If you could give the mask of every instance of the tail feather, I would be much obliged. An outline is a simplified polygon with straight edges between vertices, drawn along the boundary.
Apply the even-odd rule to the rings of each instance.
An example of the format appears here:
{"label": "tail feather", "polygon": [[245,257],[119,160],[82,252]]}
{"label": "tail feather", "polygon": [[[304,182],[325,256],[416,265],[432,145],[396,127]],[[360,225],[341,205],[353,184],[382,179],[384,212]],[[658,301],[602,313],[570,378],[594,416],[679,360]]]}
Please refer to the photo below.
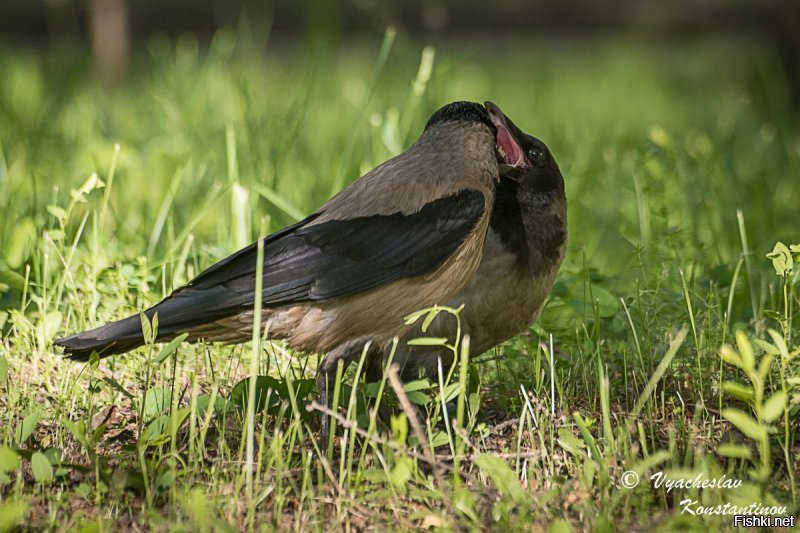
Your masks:
{"label": "tail feather", "polygon": [[[149,320],[158,312],[159,322],[156,341],[167,341],[182,333],[189,333],[188,342],[204,339],[211,341],[220,340],[225,341],[246,340],[250,334],[242,334],[237,326],[231,330],[216,322],[253,309],[257,244],[254,243],[210,267],[185,286],[177,289],[162,301],[144,312]],[[144,344],[141,320],[139,314],[87,331],[56,340],[54,344],[64,348],[65,355],[74,360],[87,361],[93,352],[97,352],[101,358],[129,351]],[[264,242],[270,244],[289,236],[318,215],[312,216],[267,237]],[[263,304],[270,303],[266,286]],[[277,247],[274,253],[285,253],[285,247]],[[265,256],[265,264],[270,253],[270,247]]]}
{"label": "tail feather", "polygon": [[96,351],[102,358],[131,350],[144,344],[141,320],[139,315],[134,315],[124,319],[90,330],[56,340],[55,345],[63,347],[66,355],[71,359],[79,361],[88,361],[92,353]]}
{"label": "tail feather", "polygon": [[[167,341],[184,332],[190,334],[189,342],[202,338],[213,340],[225,331],[216,331],[212,324],[217,320],[226,318],[248,309],[251,304],[245,299],[244,304],[233,298],[236,294],[221,287],[200,288],[184,287],[176,291],[163,301],[143,312],[150,321],[158,314],[158,324],[156,342]],[[90,330],[56,340],[55,345],[63,347],[65,355],[74,360],[87,362],[94,351],[102,358],[129,351],[145,344],[140,315],[136,314],[115,322]]]}

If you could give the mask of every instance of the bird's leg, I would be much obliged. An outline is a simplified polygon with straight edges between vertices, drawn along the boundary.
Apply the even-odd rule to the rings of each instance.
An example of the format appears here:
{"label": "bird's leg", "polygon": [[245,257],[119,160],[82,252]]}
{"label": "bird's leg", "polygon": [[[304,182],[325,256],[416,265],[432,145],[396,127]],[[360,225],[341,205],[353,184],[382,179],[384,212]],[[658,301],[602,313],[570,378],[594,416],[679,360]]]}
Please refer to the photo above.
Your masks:
{"label": "bird's leg", "polygon": [[[346,370],[351,362],[361,355],[365,344],[370,339],[359,339],[345,343],[330,351],[318,370],[317,385],[318,385],[320,402],[323,406],[336,410],[337,406],[328,406],[329,393],[329,386],[332,385],[330,377],[336,375],[336,369],[340,360],[343,364],[343,372]],[[329,439],[328,414],[322,413],[321,415],[320,446],[321,453],[326,453]]]}
{"label": "bird's leg", "polygon": [[[393,349],[391,344],[383,348],[382,357],[375,357],[369,358],[366,373],[367,381],[371,383],[380,382],[384,377],[384,372],[388,371],[388,364],[391,358],[392,362],[400,365],[400,379],[404,384],[417,378],[419,373],[415,357],[418,351],[406,344],[405,339],[400,341],[392,354]],[[371,405],[374,409],[374,404],[379,402],[377,417],[387,429],[391,429],[391,418],[394,413],[392,406],[381,398],[374,398]],[[415,409],[420,420],[425,418],[415,404]],[[434,376],[429,376],[432,380],[436,380]]]}
{"label": "bird's leg", "polygon": [[[376,350],[375,354],[368,354],[365,371],[365,378],[367,383],[374,384],[378,384],[382,381],[387,360],[383,358],[388,357],[388,351],[381,358],[381,350]],[[369,399],[368,404],[371,410],[378,404],[377,418],[386,428],[390,428],[391,410],[387,404],[378,397]]]}
{"label": "bird's leg", "polygon": [[[328,406],[328,376],[329,372],[324,368],[324,362],[318,370],[317,383],[320,404],[326,407]],[[327,449],[328,431],[328,416],[324,413],[321,414],[320,434],[319,443],[321,451],[324,455]]]}

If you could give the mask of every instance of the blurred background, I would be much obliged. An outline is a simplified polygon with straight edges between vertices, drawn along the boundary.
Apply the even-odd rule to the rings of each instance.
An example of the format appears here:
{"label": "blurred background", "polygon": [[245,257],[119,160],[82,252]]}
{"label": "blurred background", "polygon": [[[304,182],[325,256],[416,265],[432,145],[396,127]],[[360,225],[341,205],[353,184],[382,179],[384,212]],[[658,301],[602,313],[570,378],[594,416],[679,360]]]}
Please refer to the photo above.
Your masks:
{"label": "blurred background", "polygon": [[[0,453],[0,528],[42,523],[53,529],[81,528],[84,513],[94,530],[206,527],[218,511],[243,530],[245,510],[243,444],[231,417],[210,423],[234,385],[247,371],[250,348],[200,344],[158,357],[152,348],[84,367],[54,355],[53,339],[146,309],[213,263],[265,234],[302,218],[351,181],[414,143],[432,112],[449,101],[494,101],[522,128],[548,144],[565,176],[569,209],[570,249],[538,324],[490,353],[470,354],[483,395],[468,395],[473,441],[480,451],[516,449],[516,473],[478,459],[452,495],[470,530],[493,519],[547,521],[563,515],[580,530],[589,516],[596,530],[696,528],[701,522],[659,523],[672,510],[677,498],[650,490],[618,491],[614,471],[655,469],[752,478],[732,502],[796,499],[796,477],[784,476],[799,464],[790,409],[778,410],[790,388],[797,408],[797,358],[760,356],[758,380],[720,359],[720,349],[738,329],[761,341],[772,327],[793,347],[800,329],[798,255],[775,243],[800,244],[800,0],[465,0],[275,0],[0,0]],[[396,529],[443,527],[431,475],[401,449],[365,445],[353,466],[354,432],[342,441],[338,480],[327,484],[295,417],[285,418],[282,406],[274,431],[262,425],[255,490],[248,488],[247,513],[266,513],[275,529],[340,520],[374,515]],[[312,377],[316,361],[271,344],[260,368],[289,390],[285,376]],[[26,449],[22,466],[7,445]],[[727,496],[705,493],[701,501],[726,501]],[[189,416],[188,440],[177,418]],[[510,480],[520,473],[526,493]],[[726,430],[720,415],[743,433]],[[484,491],[488,477],[503,483]],[[556,348],[547,358],[541,340]],[[716,445],[731,438],[736,450]],[[710,532],[723,522],[702,522]]]}
{"label": "blurred background", "polygon": [[469,38],[494,38],[511,34],[560,34],[567,39],[600,33],[644,37],[651,40],[695,38],[711,34],[739,39],[754,39],[770,46],[784,68],[790,95],[798,105],[800,82],[800,8],[794,0],[768,0],[761,2],[742,0],[680,0],[669,2],[650,0],[595,1],[577,0],[556,3],[541,1],[504,0],[488,7],[482,2],[449,0],[392,2],[379,0],[258,2],[242,0],[139,0],[46,0],[42,1],[6,0],[1,8],[0,29],[5,40],[16,45],[60,46],[81,44],[90,47],[94,64],[101,75],[116,78],[123,77],[131,56],[152,36],[161,34],[175,36],[188,32],[207,42],[222,27],[251,30],[256,47],[266,51],[266,45],[301,41],[330,49],[357,35],[365,36],[382,32],[389,25],[420,40],[436,40],[458,36]]}
{"label": "blurred background", "polygon": [[[572,240],[565,270],[625,295],[642,275],[656,283],[666,261],[677,261],[697,282],[728,286],[747,235],[757,269],[776,240],[797,241],[800,143],[797,126],[800,103],[800,2],[793,0],[607,1],[531,2],[380,1],[376,0],[276,2],[156,0],[3,0],[0,11],[0,269],[23,275],[29,267],[42,283],[59,262],[44,265],[43,242],[75,253],[74,263],[104,273],[115,265],[166,291],[217,258],[308,213],[352,179],[410,146],[432,111],[452,99],[494,100],[525,130],[543,139],[552,149],[567,179]],[[752,295],[759,288],[750,284],[737,304],[750,313],[767,298]],[[609,292],[610,315],[617,309]]]}

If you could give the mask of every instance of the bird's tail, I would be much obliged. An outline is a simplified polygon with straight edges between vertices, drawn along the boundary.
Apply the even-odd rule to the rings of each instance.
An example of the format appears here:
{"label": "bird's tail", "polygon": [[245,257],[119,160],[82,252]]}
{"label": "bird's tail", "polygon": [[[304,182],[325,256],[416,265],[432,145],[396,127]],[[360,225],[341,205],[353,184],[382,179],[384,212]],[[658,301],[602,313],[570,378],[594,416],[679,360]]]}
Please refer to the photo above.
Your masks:
{"label": "bird's tail", "polygon": [[[101,358],[125,352],[141,346],[145,343],[142,327],[141,317],[137,314],[118,321],[107,324],[97,328],[55,340],[55,345],[63,347],[65,355],[72,359],[79,361],[88,361],[91,354],[96,351]],[[157,340],[166,340],[168,333],[163,334],[159,333]],[[151,321],[154,313],[146,313]]]}
{"label": "bird's tail", "polygon": [[[210,267],[186,285],[173,291],[168,297],[144,312],[150,322],[158,314],[157,342],[170,340],[182,333],[188,333],[187,342],[200,340],[229,342],[243,338],[236,326],[232,329],[218,322],[251,310],[254,302],[254,281],[257,247],[254,243]],[[128,351],[145,344],[140,315],[139,314],[94,329],[56,340],[55,344],[64,348],[65,354],[74,360],[87,361],[93,352],[97,351],[101,358]],[[302,221],[270,236],[265,242],[273,242],[308,221]],[[270,302],[264,297],[264,305]]]}
{"label": "bird's tail", "polygon": [[[183,333],[189,334],[187,342],[193,342],[201,338],[210,341],[228,341],[230,332],[223,326],[214,322],[235,315],[252,307],[252,291],[236,295],[229,287],[221,285],[208,287],[186,286],[176,290],[169,296],[143,313],[150,322],[158,314],[158,322],[156,342],[168,341]],[[87,331],[56,340],[55,345],[63,347],[65,354],[72,359],[87,362],[93,351],[97,351],[101,358],[129,351],[145,344],[140,314],[136,314],[115,322]]]}

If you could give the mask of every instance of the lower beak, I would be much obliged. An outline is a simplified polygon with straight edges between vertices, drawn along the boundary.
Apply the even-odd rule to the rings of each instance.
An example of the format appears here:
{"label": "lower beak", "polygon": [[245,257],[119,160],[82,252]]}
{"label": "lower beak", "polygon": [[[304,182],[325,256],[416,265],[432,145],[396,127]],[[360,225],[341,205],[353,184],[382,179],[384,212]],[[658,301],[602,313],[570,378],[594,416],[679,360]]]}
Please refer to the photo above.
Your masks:
{"label": "lower beak", "polygon": [[518,141],[513,134],[506,117],[499,107],[488,101],[483,104],[487,110],[492,123],[496,128],[497,132],[496,139],[496,147],[498,154],[498,159],[500,164],[512,168],[520,166],[524,163],[524,158],[523,151]]}

